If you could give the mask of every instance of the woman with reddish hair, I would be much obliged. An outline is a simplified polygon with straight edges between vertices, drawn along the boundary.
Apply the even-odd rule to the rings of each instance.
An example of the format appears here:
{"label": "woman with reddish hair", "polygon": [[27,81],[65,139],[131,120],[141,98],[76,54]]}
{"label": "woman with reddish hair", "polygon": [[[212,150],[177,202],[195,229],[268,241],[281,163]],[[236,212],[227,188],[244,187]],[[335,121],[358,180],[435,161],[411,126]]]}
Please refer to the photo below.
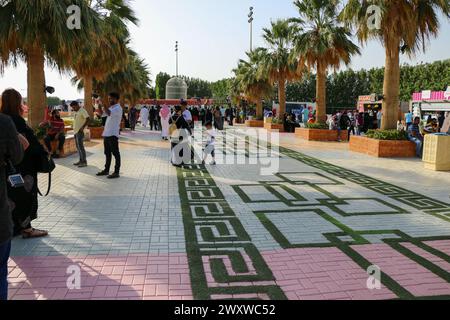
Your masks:
{"label": "woman with reddish hair", "polygon": [[45,151],[33,131],[27,124],[23,117],[22,98],[19,92],[13,89],[7,89],[2,93],[1,100],[1,107],[0,112],[10,117],[13,121],[18,132],[24,136],[29,143],[29,146],[25,152],[22,162],[18,164],[15,168],[22,176],[25,182],[25,186],[21,188],[13,188],[8,185],[8,196],[13,204],[12,216],[14,225],[14,236],[21,235],[25,239],[48,236],[48,231],[34,229],[30,223],[37,218],[38,206],[38,187],[36,163],[41,159],[42,152]]}

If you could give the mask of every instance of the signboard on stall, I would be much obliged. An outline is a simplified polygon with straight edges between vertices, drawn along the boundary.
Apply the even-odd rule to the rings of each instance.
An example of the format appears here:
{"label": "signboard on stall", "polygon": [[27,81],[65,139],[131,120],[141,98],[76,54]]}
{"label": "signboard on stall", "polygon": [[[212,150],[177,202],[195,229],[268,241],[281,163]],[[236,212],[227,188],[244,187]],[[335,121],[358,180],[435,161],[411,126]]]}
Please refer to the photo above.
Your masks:
{"label": "signboard on stall", "polygon": [[430,90],[424,90],[426,91],[422,91],[422,98],[423,100],[427,100],[431,99],[432,95],[432,91]]}
{"label": "signboard on stall", "polygon": [[450,100],[450,86],[448,87],[447,88],[447,89],[444,93],[444,97],[446,100]]}

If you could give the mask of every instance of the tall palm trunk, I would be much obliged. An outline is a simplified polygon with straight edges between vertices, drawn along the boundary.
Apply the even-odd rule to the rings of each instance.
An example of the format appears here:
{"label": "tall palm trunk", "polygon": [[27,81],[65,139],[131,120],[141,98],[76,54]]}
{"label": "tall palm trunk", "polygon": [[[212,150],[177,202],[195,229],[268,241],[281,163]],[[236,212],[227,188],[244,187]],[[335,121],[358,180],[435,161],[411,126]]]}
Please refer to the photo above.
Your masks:
{"label": "tall palm trunk", "polygon": [[282,79],[280,79],[278,86],[278,91],[280,107],[280,111],[278,117],[279,118],[281,119],[286,111],[286,81],[283,77]]}
{"label": "tall palm trunk", "polygon": [[27,52],[27,79],[28,85],[27,96],[27,103],[29,108],[28,123],[33,128],[37,128],[44,119],[47,108],[46,104],[45,83],[45,76],[44,67],[45,59],[43,50],[37,46]]}
{"label": "tall palm trunk", "polygon": [[84,102],[85,108],[92,120],[94,118],[93,103],[92,104],[93,88],[93,78],[90,76],[85,76],[83,77],[84,83]]}
{"label": "tall palm trunk", "polygon": [[394,39],[390,41],[386,41],[386,60],[384,80],[384,90],[383,88],[384,96],[383,107],[382,130],[395,129],[397,128],[398,112],[400,104],[400,61],[399,54],[400,56],[399,47],[400,43],[398,39]]}
{"label": "tall palm trunk", "polygon": [[262,101],[261,99],[257,99],[256,102],[256,117],[258,118],[262,118],[263,116],[263,106]]}
{"label": "tall palm trunk", "polygon": [[318,63],[317,71],[316,88],[316,104],[317,102],[316,121],[318,123],[325,123],[327,118],[326,113],[326,68],[322,67],[320,63]]}

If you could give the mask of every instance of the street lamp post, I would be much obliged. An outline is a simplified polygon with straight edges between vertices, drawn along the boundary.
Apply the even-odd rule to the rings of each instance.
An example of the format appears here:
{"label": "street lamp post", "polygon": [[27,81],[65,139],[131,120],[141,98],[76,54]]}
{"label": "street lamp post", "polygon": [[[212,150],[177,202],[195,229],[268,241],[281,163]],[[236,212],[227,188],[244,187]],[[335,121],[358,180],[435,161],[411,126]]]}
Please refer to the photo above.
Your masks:
{"label": "street lamp post", "polygon": [[176,75],[178,78],[178,41],[176,41],[175,52],[176,50]]}
{"label": "street lamp post", "polygon": [[248,16],[249,19],[248,22],[250,25],[250,53],[253,49],[253,28],[252,28],[254,17],[253,19],[254,11],[253,13],[254,8],[252,7],[250,7],[250,12]]}

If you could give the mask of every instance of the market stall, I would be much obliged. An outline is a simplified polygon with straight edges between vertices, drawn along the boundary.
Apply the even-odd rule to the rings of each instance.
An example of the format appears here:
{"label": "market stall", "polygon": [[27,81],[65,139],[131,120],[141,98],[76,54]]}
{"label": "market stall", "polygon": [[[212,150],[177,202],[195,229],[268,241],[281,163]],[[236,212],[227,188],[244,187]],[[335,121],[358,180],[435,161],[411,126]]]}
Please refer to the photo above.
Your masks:
{"label": "market stall", "polygon": [[420,92],[414,93],[412,99],[412,109],[415,115],[425,116],[428,115],[433,115],[437,114],[441,112],[450,112],[450,87],[445,91],[438,91],[434,92],[429,90]]}
{"label": "market stall", "polygon": [[371,94],[373,95],[359,96],[358,101],[358,110],[363,113],[371,111],[377,111],[382,110],[383,101],[379,99],[381,98],[375,94]]}

